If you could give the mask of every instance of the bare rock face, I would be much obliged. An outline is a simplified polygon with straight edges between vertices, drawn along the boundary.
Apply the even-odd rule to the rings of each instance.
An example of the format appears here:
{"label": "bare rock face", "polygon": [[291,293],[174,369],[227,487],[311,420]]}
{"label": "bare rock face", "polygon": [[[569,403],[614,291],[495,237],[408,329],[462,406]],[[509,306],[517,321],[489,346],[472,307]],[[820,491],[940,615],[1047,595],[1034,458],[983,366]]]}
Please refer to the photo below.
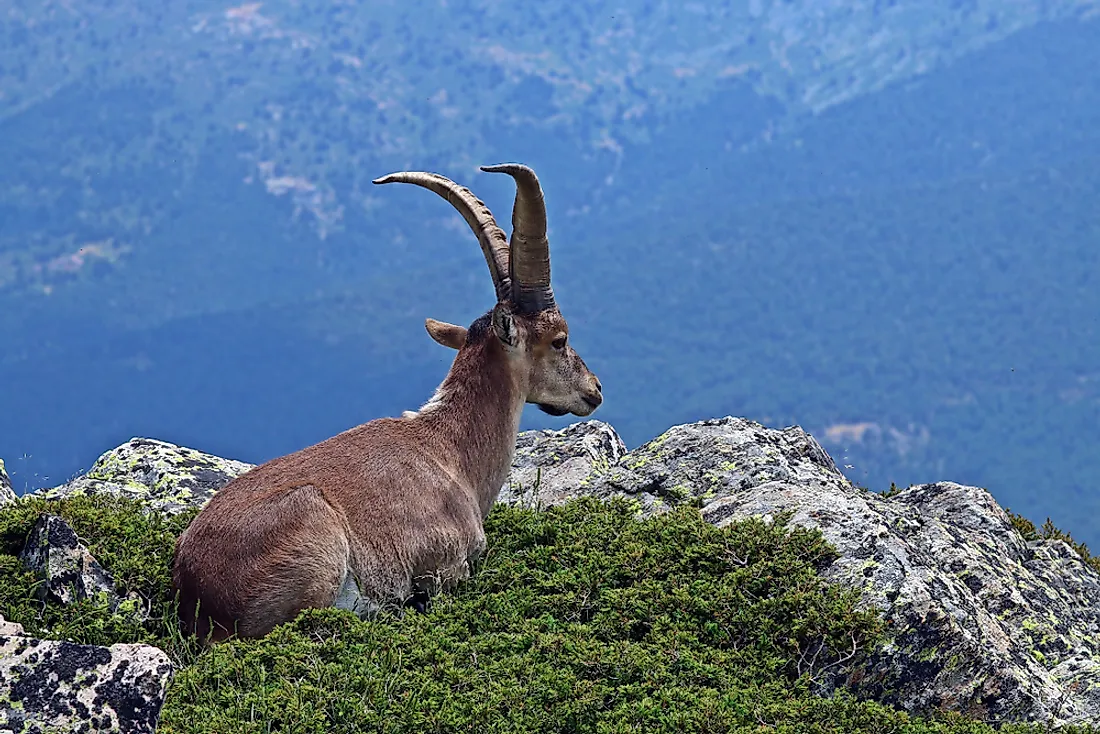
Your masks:
{"label": "bare rock face", "polygon": [[189,448],[147,438],[133,438],[126,443],[101,455],[88,472],[61,486],[41,491],[40,495],[51,499],[75,495],[102,493],[141,499],[152,509],[168,513],[175,513],[196,505],[204,505],[215,491],[237,476],[252,468],[251,464],[218,457]]}
{"label": "bare rock face", "polygon": [[143,645],[115,645],[108,648],[30,638],[4,631],[0,624],[0,731],[116,732],[120,734],[152,734],[156,729],[167,686],[174,672],[168,656],[157,648]]}
{"label": "bare rock face", "polygon": [[861,590],[864,602],[881,610],[891,629],[890,642],[864,665],[833,682],[908,710],[956,709],[985,720],[1021,720],[1060,723],[1100,721],[1100,708],[1088,688],[1100,685],[1100,670],[1091,662],[1100,649],[1100,576],[1062,541],[1025,541],[986,490],[946,482],[911,487],[888,498],[841,485],[819,488],[764,485],[703,510],[705,516],[720,525],[746,514],[769,515],[793,509],[792,523],[819,527],[842,554],[827,572],[835,580]]}
{"label": "bare rock face", "polygon": [[608,469],[626,453],[626,446],[612,427],[604,422],[594,420],[571,425],[559,431],[541,430],[523,432],[519,434],[511,472],[496,501],[506,504],[516,504],[529,507],[547,506],[576,495],[579,489],[585,489],[588,478]]}
{"label": "bare rock face", "polygon": [[7,473],[3,459],[0,459],[0,508],[17,500],[17,497],[12,486],[11,481]]}
{"label": "bare rock face", "polygon": [[[591,451],[592,446],[619,446],[606,424],[584,423],[557,433],[542,431],[518,460],[502,502],[528,496],[543,504],[558,504],[581,495],[634,497],[642,515],[663,511],[682,502],[697,505],[707,520],[720,526],[746,516],[789,517],[788,523],[819,528],[841,555],[826,572],[832,580],[860,590],[863,604],[878,609],[886,620],[890,639],[883,649],[818,682],[826,688],[842,687],[916,713],[944,707],[990,721],[1035,721],[1056,724],[1100,721],[1100,575],[1062,540],[1026,541],[987,490],[945,482],[910,487],[889,497],[852,486],[817,442],[798,427],[774,430],[750,421],[729,417],[675,427],[633,451]],[[532,465],[541,469],[540,486],[531,485]]]}
{"label": "bare rock face", "polygon": [[62,518],[51,515],[42,515],[29,534],[19,558],[27,568],[41,576],[45,581],[39,588],[39,593],[53,601],[68,604],[84,599],[102,598],[112,611],[125,613],[140,618],[145,612],[144,603],[135,595],[120,599],[111,575],[104,569],[80,541],[76,533]]}

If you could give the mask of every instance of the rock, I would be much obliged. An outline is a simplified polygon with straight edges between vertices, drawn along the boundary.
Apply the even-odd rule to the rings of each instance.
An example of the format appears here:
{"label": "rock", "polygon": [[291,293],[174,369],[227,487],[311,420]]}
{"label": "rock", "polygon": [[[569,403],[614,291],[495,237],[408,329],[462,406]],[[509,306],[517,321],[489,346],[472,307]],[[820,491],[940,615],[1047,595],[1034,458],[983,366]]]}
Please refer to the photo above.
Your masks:
{"label": "rock", "polygon": [[0,507],[16,501],[17,497],[12,486],[10,478],[7,473],[3,459],[0,459]]}
{"label": "rock", "polygon": [[[819,528],[841,555],[824,571],[830,579],[859,590],[863,605],[878,609],[888,625],[889,643],[874,655],[816,679],[825,690],[840,686],[915,713],[948,708],[990,721],[1035,721],[1056,724],[1100,721],[1100,629],[1100,575],[1062,540],[1026,541],[987,490],[945,482],[911,487],[888,497],[852,486],[818,442],[797,426],[778,431],[750,421],[727,417],[676,427],[616,460],[590,460],[571,429],[540,434],[517,463],[524,473],[515,470],[507,499],[534,492],[544,504],[557,504],[581,495],[633,497],[644,515],[685,503],[697,505],[706,519],[720,527],[746,515],[773,518],[791,512],[789,523]],[[532,461],[541,466],[546,491],[531,489]],[[585,466],[589,471],[579,482],[574,479]]]}
{"label": "rock", "polygon": [[156,730],[167,686],[174,671],[168,656],[157,648],[145,645],[119,644],[108,648],[24,637],[0,635],[0,731],[118,732],[122,734],[150,734]]}
{"label": "rock", "polygon": [[[721,526],[743,515],[772,515],[793,510],[792,524],[819,527],[841,555],[825,573],[833,580],[860,590],[864,603],[879,608],[891,633],[886,646],[843,680],[831,680],[830,685],[844,684],[865,696],[918,713],[947,707],[981,719],[1066,723],[1098,720],[1100,709],[1051,670],[1062,663],[1089,658],[1100,651],[1096,635],[1100,627],[1100,576],[1078,558],[1049,563],[1049,542],[1026,543],[986,490],[946,482],[912,487],[888,498],[841,484],[801,486],[775,482],[721,500],[703,509],[704,516]],[[1084,672],[1074,666],[1072,673],[1088,677],[1091,684],[1100,686],[1100,671]]]}
{"label": "rock", "polygon": [[769,482],[782,481],[798,484],[839,481],[848,483],[825,450],[810,436],[797,427],[777,431],[747,420],[723,418],[674,427],[625,456],[599,479],[593,489],[597,494],[630,496],[641,500],[643,506],[658,510],[687,502],[704,507],[722,498]]}
{"label": "rock", "polygon": [[[37,491],[34,495],[54,499],[76,495],[110,494],[142,499],[153,509],[171,513],[206,504],[215,492],[231,480],[254,466],[153,439],[134,438],[126,443],[101,455],[89,471],[58,487]],[[571,493],[578,483],[605,470],[626,452],[625,445],[611,426],[600,421],[588,421],[569,426],[559,431],[539,430],[519,433],[511,475],[502,488],[499,501],[506,503],[553,504],[562,495]]]}
{"label": "rock", "polygon": [[0,640],[9,636],[20,636],[24,635],[24,629],[21,624],[12,622],[7,622],[1,614],[0,616]]}
{"label": "rock", "polygon": [[[749,421],[718,419],[674,427],[629,453],[612,427],[597,420],[576,424],[559,431],[534,431],[521,433],[508,485],[498,501],[514,504],[518,498],[536,498],[542,506],[559,504],[582,495],[631,497],[638,502],[642,515],[663,511],[687,501],[702,506],[738,490],[781,478],[799,482],[833,480],[847,481],[821,446],[798,427],[779,432]],[[541,468],[541,488],[535,487],[536,473]]]}
{"label": "rock", "polygon": [[604,422],[593,420],[571,425],[559,431],[545,430],[526,431],[519,434],[511,471],[497,501],[501,503],[535,507],[556,504],[564,497],[574,496],[579,487],[584,487],[589,478],[605,471],[626,453],[626,446],[613,428]]}
{"label": "rock", "polygon": [[252,468],[251,464],[222,458],[165,442],[143,438],[132,438],[126,443],[101,455],[88,472],[63,485],[35,493],[50,499],[79,495],[102,493],[141,499],[152,509],[173,513],[205,504],[215,491],[237,476]]}
{"label": "rock", "polygon": [[29,534],[19,558],[27,567],[44,578],[44,582],[39,588],[39,594],[65,605],[84,599],[102,598],[112,611],[121,611],[140,620],[145,613],[145,604],[134,593],[125,599],[120,598],[111,575],[100,565],[79,539],[76,533],[62,518],[51,515],[42,515]]}

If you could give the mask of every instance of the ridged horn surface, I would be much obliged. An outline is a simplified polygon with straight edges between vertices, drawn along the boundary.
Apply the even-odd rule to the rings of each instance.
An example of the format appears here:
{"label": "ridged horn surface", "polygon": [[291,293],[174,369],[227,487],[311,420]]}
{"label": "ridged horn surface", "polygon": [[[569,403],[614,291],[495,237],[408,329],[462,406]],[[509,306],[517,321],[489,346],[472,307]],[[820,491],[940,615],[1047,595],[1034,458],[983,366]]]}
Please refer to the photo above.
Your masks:
{"label": "ridged horn surface", "polygon": [[505,301],[511,297],[509,282],[509,246],[506,235],[497,224],[490,209],[468,189],[439,174],[428,172],[407,172],[392,173],[374,180],[373,184],[404,183],[416,185],[434,192],[448,201],[463,217],[477,237],[491,274],[498,301]]}
{"label": "ridged horn surface", "polygon": [[513,303],[523,311],[530,312],[552,308],[555,304],[552,288],[547,231],[547,214],[542,190],[537,177],[532,169],[522,164],[509,163],[489,166],[481,166],[481,171],[506,173],[515,180],[516,194],[512,216],[513,231],[510,242],[509,274],[511,281]]}

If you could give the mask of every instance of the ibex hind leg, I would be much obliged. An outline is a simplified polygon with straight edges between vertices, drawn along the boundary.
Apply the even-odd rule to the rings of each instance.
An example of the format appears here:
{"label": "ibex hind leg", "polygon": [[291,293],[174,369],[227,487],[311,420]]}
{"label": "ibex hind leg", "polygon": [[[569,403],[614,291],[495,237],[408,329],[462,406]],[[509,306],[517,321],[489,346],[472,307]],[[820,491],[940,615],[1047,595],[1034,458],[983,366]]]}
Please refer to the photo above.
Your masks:
{"label": "ibex hind leg", "polygon": [[258,511],[253,523],[262,524],[267,514],[280,520],[281,535],[268,557],[267,567],[253,594],[247,619],[242,621],[240,630],[243,636],[265,635],[277,625],[292,620],[304,609],[330,607],[336,603],[345,580],[349,577],[349,543],[345,520],[311,484],[292,489]]}

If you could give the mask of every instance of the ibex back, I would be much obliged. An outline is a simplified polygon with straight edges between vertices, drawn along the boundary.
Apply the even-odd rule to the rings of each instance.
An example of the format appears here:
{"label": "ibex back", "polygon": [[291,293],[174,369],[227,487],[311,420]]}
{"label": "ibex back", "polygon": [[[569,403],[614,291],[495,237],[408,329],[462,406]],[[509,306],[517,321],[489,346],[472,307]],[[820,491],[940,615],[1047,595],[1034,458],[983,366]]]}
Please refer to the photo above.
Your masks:
{"label": "ibex back", "polygon": [[602,403],[602,385],[568,343],[568,327],[555,302],[551,286],[545,203],[538,179],[526,165],[508,164],[481,168],[511,175],[516,185],[510,242],[496,223],[490,210],[467,189],[440,175],[423,172],[393,173],[373,183],[412,183],[441,195],[461,213],[479,240],[496,292],[496,305],[468,328],[428,319],[425,327],[436,342],[459,351],[445,379],[421,410],[369,421],[324,441],[260,465],[226,484],[206,505],[177,542],[172,582],[180,600],[180,618],[185,631],[216,642],[231,635],[258,638],[308,607],[338,606],[366,616],[386,607],[400,608],[416,597],[420,609],[425,598],[468,577],[471,565],[485,548],[483,522],[510,470],[523,405],[531,402],[550,414],[588,416]]}

